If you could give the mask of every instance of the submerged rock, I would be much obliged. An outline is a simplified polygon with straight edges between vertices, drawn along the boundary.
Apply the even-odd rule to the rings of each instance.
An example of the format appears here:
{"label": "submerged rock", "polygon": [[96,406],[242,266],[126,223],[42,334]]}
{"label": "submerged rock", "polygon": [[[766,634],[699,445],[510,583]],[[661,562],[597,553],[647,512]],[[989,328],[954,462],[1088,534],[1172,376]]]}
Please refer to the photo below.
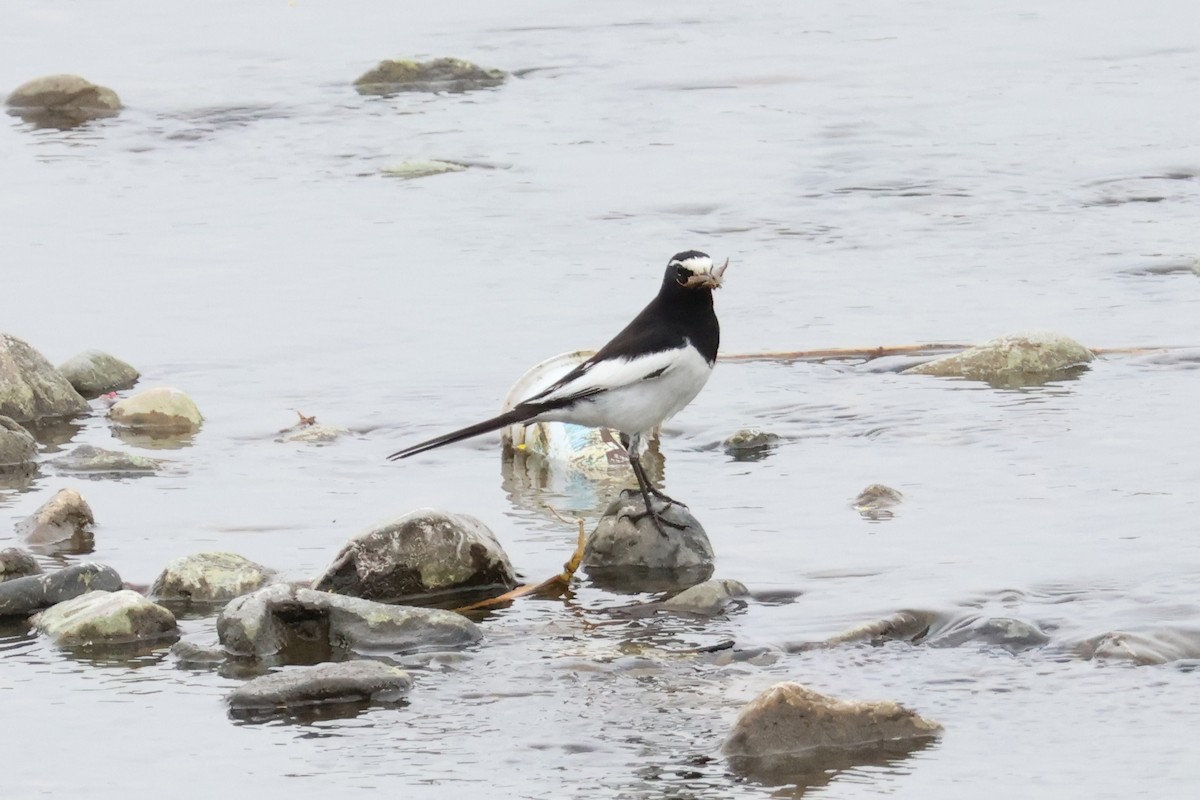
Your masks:
{"label": "submerged rock", "polygon": [[39,609],[49,607],[92,591],[117,591],[123,587],[122,579],[112,567],[94,563],[82,563],[70,566],[49,574],[34,574],[16,578],[0,583],[0,616],[25,616]]}
{"label": "submerged rock", "polygon": [[360,702],[390,703],[401,699],[412,687],[412,678],[406,671],[377,661],[367,660],[354,660],[346,662],[325,663],[312,666],[296,667],[252,679],[228,694],[227,701],[232,710],[268,710],[329,703]]}
{"label": "submerged rock", "polygon": [[670,611],[712,616],[721,613],[737,599],[749,595],[749,590],[742,582],[730,579],[714,579],[695,585],[664,601],[660,607]]}
{"label": "submerged rock", "polygon": [[189,640],[183,639],[172,645],[170,649],[171,655],[175,657],[177,666],[184,669],[210,669],[222,665],[226,660],[226,652],[219,646],[206,646]]}
{"label": "submerged rock", "polygon": [[61,470],[71,472],[102,474],[127,474],[131,473],[146,474],[157,472],[163,467],[164,461],[131,453],[109,450],[85,444],[81,444],[67,454],[51,460],[49,463]]}
{"label": "submerged rock", "polygon": [[43,418],[73,416],[88,410],[88,404],[53,365],[37,351],[21,339],[7,334],[0,334],[0,414],[20,423]]}
{"label": "submerged rock", "polygon": [[50,636],[58,646],[85,646],[126,644],[172,637],[178,633],[175,617],[168,609],[157,605],[132,590],[92,591],[75,598],[58,604],[34,616],[32,622],[38,631]]}
{"label": "submerged rock", "polygon": [[[35,556],[29,551],[13,547],[0,549],[0,583],[24,577],[42,574],[43,570],[36,560]],[[4,601],[0,600],[0,610]]]}
{"label": "submerged rock", "polygon": [[93,538],[91,528],[94,523],[94,517],[91,509],[79,492],[69,487],[60,490],[30,516],[16,523],[16,532],[29,544],[43,547],[65,543],[76,549],[89,547]]}
{"label": "submerged rock", "polygon": [[451,591],[500,587],[508,590],[516,586],[516,578],[508,558],[494,535],[483,523],[471,516],[428,509],[420,509],[375,527],[351,539],[336,556],[333,562],[314,583],[314,589],[376,600],[390,601]]}
{"label": "submerged rock", "polygon": [[350,433],[348,429],[326,424],[318,423],[314,416],[306,416],[298,411],[299,423],[279,431],[280,435],[275,441],[284,443],[295,442],[320,444],[330,442]]}
{"label": "submerged rock", "polygon": [[981,644],[1003,648],[1013,653],[1043,646],[1050,641],[1050,637],[1035,624],[1012,618],[969,616],[956,619],[942,628],[931,631],[925,643],[932,647],[954,647],[966,644]]}
{"label": "submerged rock", "polygon": [[234,553],[222,552],[209,552],[178,558],[169,563],[151,586],[149,595],[157,600],[202,603],[224,602],[262,587],[272,576],[271,571],[261,565]]}
{"label": "submerged rock", "polygon": [[77,75],[58,74],[36,78],[17,87],[8,97],[6,102],[12,113],[36,124],[52,127],[70,128],[92,119],[116,115],[122,107],[118,96],[113,90],[93,83]]}
{"label": "submerged rock", "polygon": [[895,514],[890,509],[902,501],[903,495],[897,490],[882,484],[871,484],[859,493],[853,503],[853,507],[864,518],[870,520],[891,519]]}
{"label": "submerged rock", "polygon": [[443,610],[391,605],[283,584],[277,584],[232,600],[220,613],[217,623],[218,636],[225,649],[234,655],[259,657],[284,656],[292,648],[328,651],[369,650],[409,651],[463,646],[477,641],[482,635],[479,627],[460,614]]}
{"label": "submerged rock", "polygon": [[484,68],[465,60],[454,58],[441,58],[423,62],[408,60],[387,60],[380,62],[378,66],[359,77],[354,83],[356,90],[362,95],[389,95],[404,92],[442,92],[459,93],[498,86],[504,82],[507,76],[502,70]]}
{"label": "submerged rock", "polygon": [[1127,661],[1137,665],[1160,665],[1182,660],[1200,659],[1200,629],[1193,627],[1170,627],[1165,626],[1143,631],[1113,631],[1091,639],[1084,646],[1085,655],[1097,660]]}
{"label": "submerged rock", "polygon": [[905,374],[920,374],[944,377],[959,377],[1006,386],[1036,384],[1072,375],[1094,359],[1094,354],[1074,340],[1060,334],[1049,332],[1010,333],[953,355],[945,356],[905,370]]}
{"label": "submerged rock", "polygon": [[852,749],[858,751],[865,747],[912,739],[925,739],[937,736],[942,730],[941,726],[894,702],[886,701],[844,701],[823,695],[797,683],[783,682],[770,687],[742,710],[722,750],[726,756],[744,762],[752,760],[780,761],[828,749]]}
{"label": "submerged rock", "polygon": [[6,416],[0,416],[0,472],[25,471],[31,470],[37,453],[37,443],[33,436],[14,420]]}
{"label": "submerged rock", "polygon": [[465,171],[467,166],[459,163],[437,160],[425,160],[423,161],[408,161],[386,166],[382,170],[384,175],[400,179],[413,179],[432,176],[441,174]]}
{"label": "submerged rock", "polygon": [[129,364],[105,352],[96,350],[87,350],[76,355],[59,366],[59,370],[77,391],[85,397],[94,397],[108,392],[126,389],[134,385],[140,376],[139,372]]}
{"label": "submerged rock", "polygon": [[[608,584],[627,576],[635,583],[655,584],[658,578],[666,579],[663,588],[668,588],[671,584],[689,586],[711,577],[714,554],[704,529],[686,507],[653,498],[654,508],[663,520],[681,528],[666,526],[667,535],[663,536],[645,511],[644,502],[640,492],[626,489],[610,504],[596,528],[587,539],[582,565],[592,577]],[[674,581],[671,576],[678,576],[680,580]]]}
{"label": "submerged rock", "polygon": [[199,429],[203,419],[193,400],[185,393],[177,389],[165,387],[157,387],[139,392],[116,403],[108,412],[113,424],[147,433],[168,435],[189,434]]}
{"label": "submerged rock", "polygon": [[778,434],[763,431],[758,428],[747,428],[738,431],[725,439],[722,443],[722,447],[725,453],[739,460],[756,460],[768,454],[780,441]]}

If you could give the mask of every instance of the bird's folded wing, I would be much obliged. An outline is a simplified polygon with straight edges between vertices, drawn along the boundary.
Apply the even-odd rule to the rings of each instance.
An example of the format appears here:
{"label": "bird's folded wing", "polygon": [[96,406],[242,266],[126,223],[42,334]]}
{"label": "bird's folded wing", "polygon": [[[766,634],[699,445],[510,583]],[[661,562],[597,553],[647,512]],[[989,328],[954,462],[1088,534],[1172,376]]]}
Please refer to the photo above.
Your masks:
{"label": "bird's folded wing", "polygon": [[681,353],[677,350],[668,350],[632,357],[594,358],[577,367],[561,379],[546,389],[523,401],[519,405],[531,404],[560,406],[581,399],[660,377],[677,365]]}

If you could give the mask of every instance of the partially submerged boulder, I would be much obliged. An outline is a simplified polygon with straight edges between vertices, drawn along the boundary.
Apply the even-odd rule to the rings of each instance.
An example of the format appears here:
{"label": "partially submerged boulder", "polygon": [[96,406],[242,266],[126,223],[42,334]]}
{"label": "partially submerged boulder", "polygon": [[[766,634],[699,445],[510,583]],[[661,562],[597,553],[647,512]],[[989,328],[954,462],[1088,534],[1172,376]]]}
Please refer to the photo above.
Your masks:
{"label": "partially submerged boulder", "polygon": [[27,471],[32,469],[37,452],[37,443],[33,436],[14,420],[6,416],[0,416],[0,472]]}
{"label": "partially submerged boulder", "polygon": [[440,58],[422,62],[407,60],[385,60],[358,78],[354,83],[356,90],[362,95],[389,95],[404,92],[442,92],[459,93],[498,86],[504,82],[507,76],[503,70],[483,68],[471,62],[455,58]]}
{"label": "partially submerged boulder", "polygon": [[442,174],[466,171],[467,165],[446,161],[433,159],[425,160],[400,162],[386,166],[381,170],[385,176],[406,180],[432,176]]}
{"label": "partially submerged boulder", "polygon": [[387,602],[454,591],[497,588],[510,589],[516,585],[516,578],[509,560],[495,536],[480,520],[467,515],[449,513],[427,508],[414,511],[377,526],[351,539],[314,583],[314,589]]}
{"label": "partially submerged boulder", "polygon": [[625,490],[608,507],[599,523],[587,540],[582,564],[592,578],[611,587],[640,591],[687,587],[708,579],[712,574],[714,554],[705,530],[686,507],[653,498],[654,509],[667,524],[665,537],[647,514],[642,496],[638,491]]}
{"label": "partially submerged boulder", "polygon": [[194,603],[207,603],[224,602],[262,587],[272,576],[271,571],[261,565],[234,553],[222,552],[207,552],[174,559],[155,580],[150,589],[149,595],[157,600]]}
{"label": "partially submerged boulder", "polygon": [[852,503],[853,507],[865,519],[875,521],[894,518],[894,513],[891,509],[902,501],[903,495],[897,490],[882,484],[871,484],[862,490]]}
{"label": "partially submerged boulder", "polygon": [[73,127],[89,120],[116,115],[122,107],[118,96],[113,90],[93,83],[77,75],[65,74],[56,74],[36,78],[17,87],[6,99],[10,112],[36,124],[65,128]]}
{"label": "partially submerged boulder", "polygon": [[16,578],[0,583],[0,616],[25,616],[39,609],[49,607],[92,591],[117,591],[123,587],[122,579],[114,569],[108,566],[89,562],[72,565],[49,574],[35,574]]}
{"label": "partially submerged boulder", "polygon": [[1167,664],[1175,661],[1200,659],[1200,629],[1195,626],[1160,626],[1140,631],[1112,631],[1093,638],[1084,644],[1085,655],[1096,660],[1124,661],[1143,666]]}
{"label": "partially submerged boulder", "polygon": [[226,700],[233,711],[265,711],[275,709],[286,709],[323,704],[353,702],[393,703],[404,697],[412,686],[412,678],[406,671],[377,661],[360,659],[349,661],[288,668],[282,671],[261,676],[248,681],[231,692]]}
{"label": "partially submerged boulder", "polygon": [[91,546],[94,517],[90,507],[79,492],[69,487],[60,490],[30,516],[17,522],[15,526],[17,534],[36,549],[64,545],[79,551]]}
{"label": "partially submerged boulder", "polygon": [[856,750],[906,740],[933,738],[942,732],[941,726],[894,702],[886,701],[843,701],[819,693],[797,683],[783,682],[772,686],[743,708],[722,751],[742,769],[769,765],[777,767],[792,760],[831,750]]}
{"label": "partially submerged boulder", "polygon": [[109,417],[114,424],[144,433],[166,435],[180,435],[193,433],[199,429],[203,419],[194,401],[185,393],[177,389],[166,387],[157,387],[139,392],[114,404],[109,411]]}
{"label": "partially submerged boulder", "polygon": [[747,428],[738,431],[726,438],[722,443],[722,447],[725,453],[737,460],[750,461],[759,460],[769,454],[780,440],[778,435],[758,428]]}
{"label": "partially submerged boulder", "polygon": [[128,644],[174,637],[179,633],[175,618],[169,610],[152,602],[132,590],[92,591],[55,605],[33,617],[32,621],[37,631],[50,636],[58,646],[92,646]]}
{"label": "partially submerged boulder", "polygon": [[141,375],[133,366],[107,353],[97,350],[88,350],[75,355],[59,366],[59,370],[77,391],[85,397],[94,397],[108,392],[126,389],[134,385]]}
{"label": "partially submerged boulder", "polygon": [[1005,335],[953,355],[945,356],[905,370],[905,374],[918,374],[979,380],[1002,386],[1016,386],[1041,383],[1075,375],[1096,357],[1093,353],[1074,340],[1060,334],[1049,332],[1030,332]]}
{"label": "partially submerged boulder", "polygon": [[160,470],[164,464],[162,460],[150,458],[133,453],[110,450],[83,443],[68,453],[48,462],[62,471],[80,473],[90,476],[121,475],[143,475],[152,474]]}
{"label": "partially submerged boulder", "polygon": [[719,614],[738,599],[749,595],[749,590],[742,582],[730,579],[714,579],[690,587],[661,603],[661,608],[672,612],[711,616]]}
{"label": "partially submerged boulder", "polygon": [[53,365],[44,356],[21,339],[7,334],[0,334],[0,414],[21,423],[45,418],[73,416],[88,410],[88,404]]}
{"label": "partially submerged boulder", "polygon": [[218,637],[230,654],[252,657],[286,657],[292,648],[309,651],[315,648],[324,656],[328,651],[361,651],[366,650],[411,651],[459,647],[477,641],[482,635],[478,626],[460,614],[446,610],[391,605],[283,584],[276,584],[230,601],[221,612],[217,622]]}
{"label": "partially submerged boulder", "polygon": [[[0,583],[20,578],[42,574],[43,570],[33,554],[29,551],[13,547],[0,549]],[[4,603],[0,599],[0,609]]]}

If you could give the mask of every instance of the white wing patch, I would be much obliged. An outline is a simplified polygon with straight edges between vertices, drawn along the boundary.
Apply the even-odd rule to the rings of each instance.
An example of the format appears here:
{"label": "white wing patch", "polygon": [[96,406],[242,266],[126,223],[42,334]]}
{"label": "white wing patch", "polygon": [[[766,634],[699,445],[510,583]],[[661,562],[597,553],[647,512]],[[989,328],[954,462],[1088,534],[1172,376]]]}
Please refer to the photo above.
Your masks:
{"label": "white wing patch", "polygon": [[586,371],[568,383],[543,395],[535,395],[536,402],[547,403],[571,397],[592,395],[636,384],[644,380],[658,378],[666,375],[685,358],[690,347],[660,352],[629,359],[604,360],[590,365]]}

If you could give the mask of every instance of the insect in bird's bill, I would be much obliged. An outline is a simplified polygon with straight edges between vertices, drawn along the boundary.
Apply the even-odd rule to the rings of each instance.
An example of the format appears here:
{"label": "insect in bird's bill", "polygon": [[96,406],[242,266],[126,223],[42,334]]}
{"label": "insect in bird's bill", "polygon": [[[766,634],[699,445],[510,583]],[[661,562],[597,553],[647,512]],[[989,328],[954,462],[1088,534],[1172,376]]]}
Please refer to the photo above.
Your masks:
{"label": "insect in bird's bill", "polygon": [[719,325],[713,306],[713,290],[721,287],[728,260],[718,268],[707,254],[692,250],[676,254],[669,262],[657,295],[630,323],[592,357],[548,387],[517,403],[511,410],[494,417],[395,452],[388,459],[400,459],[512,425],[549,421],[558,421],[615,430],[627,452],[648,514],[661,534],[667,535],[663,524],[679,527],[662,519],[652,506],[651,494],[671,503],[676,502],[652,486],[639,460],[643,438],[690,403],[707,382],[715,362],[719,344]]}

